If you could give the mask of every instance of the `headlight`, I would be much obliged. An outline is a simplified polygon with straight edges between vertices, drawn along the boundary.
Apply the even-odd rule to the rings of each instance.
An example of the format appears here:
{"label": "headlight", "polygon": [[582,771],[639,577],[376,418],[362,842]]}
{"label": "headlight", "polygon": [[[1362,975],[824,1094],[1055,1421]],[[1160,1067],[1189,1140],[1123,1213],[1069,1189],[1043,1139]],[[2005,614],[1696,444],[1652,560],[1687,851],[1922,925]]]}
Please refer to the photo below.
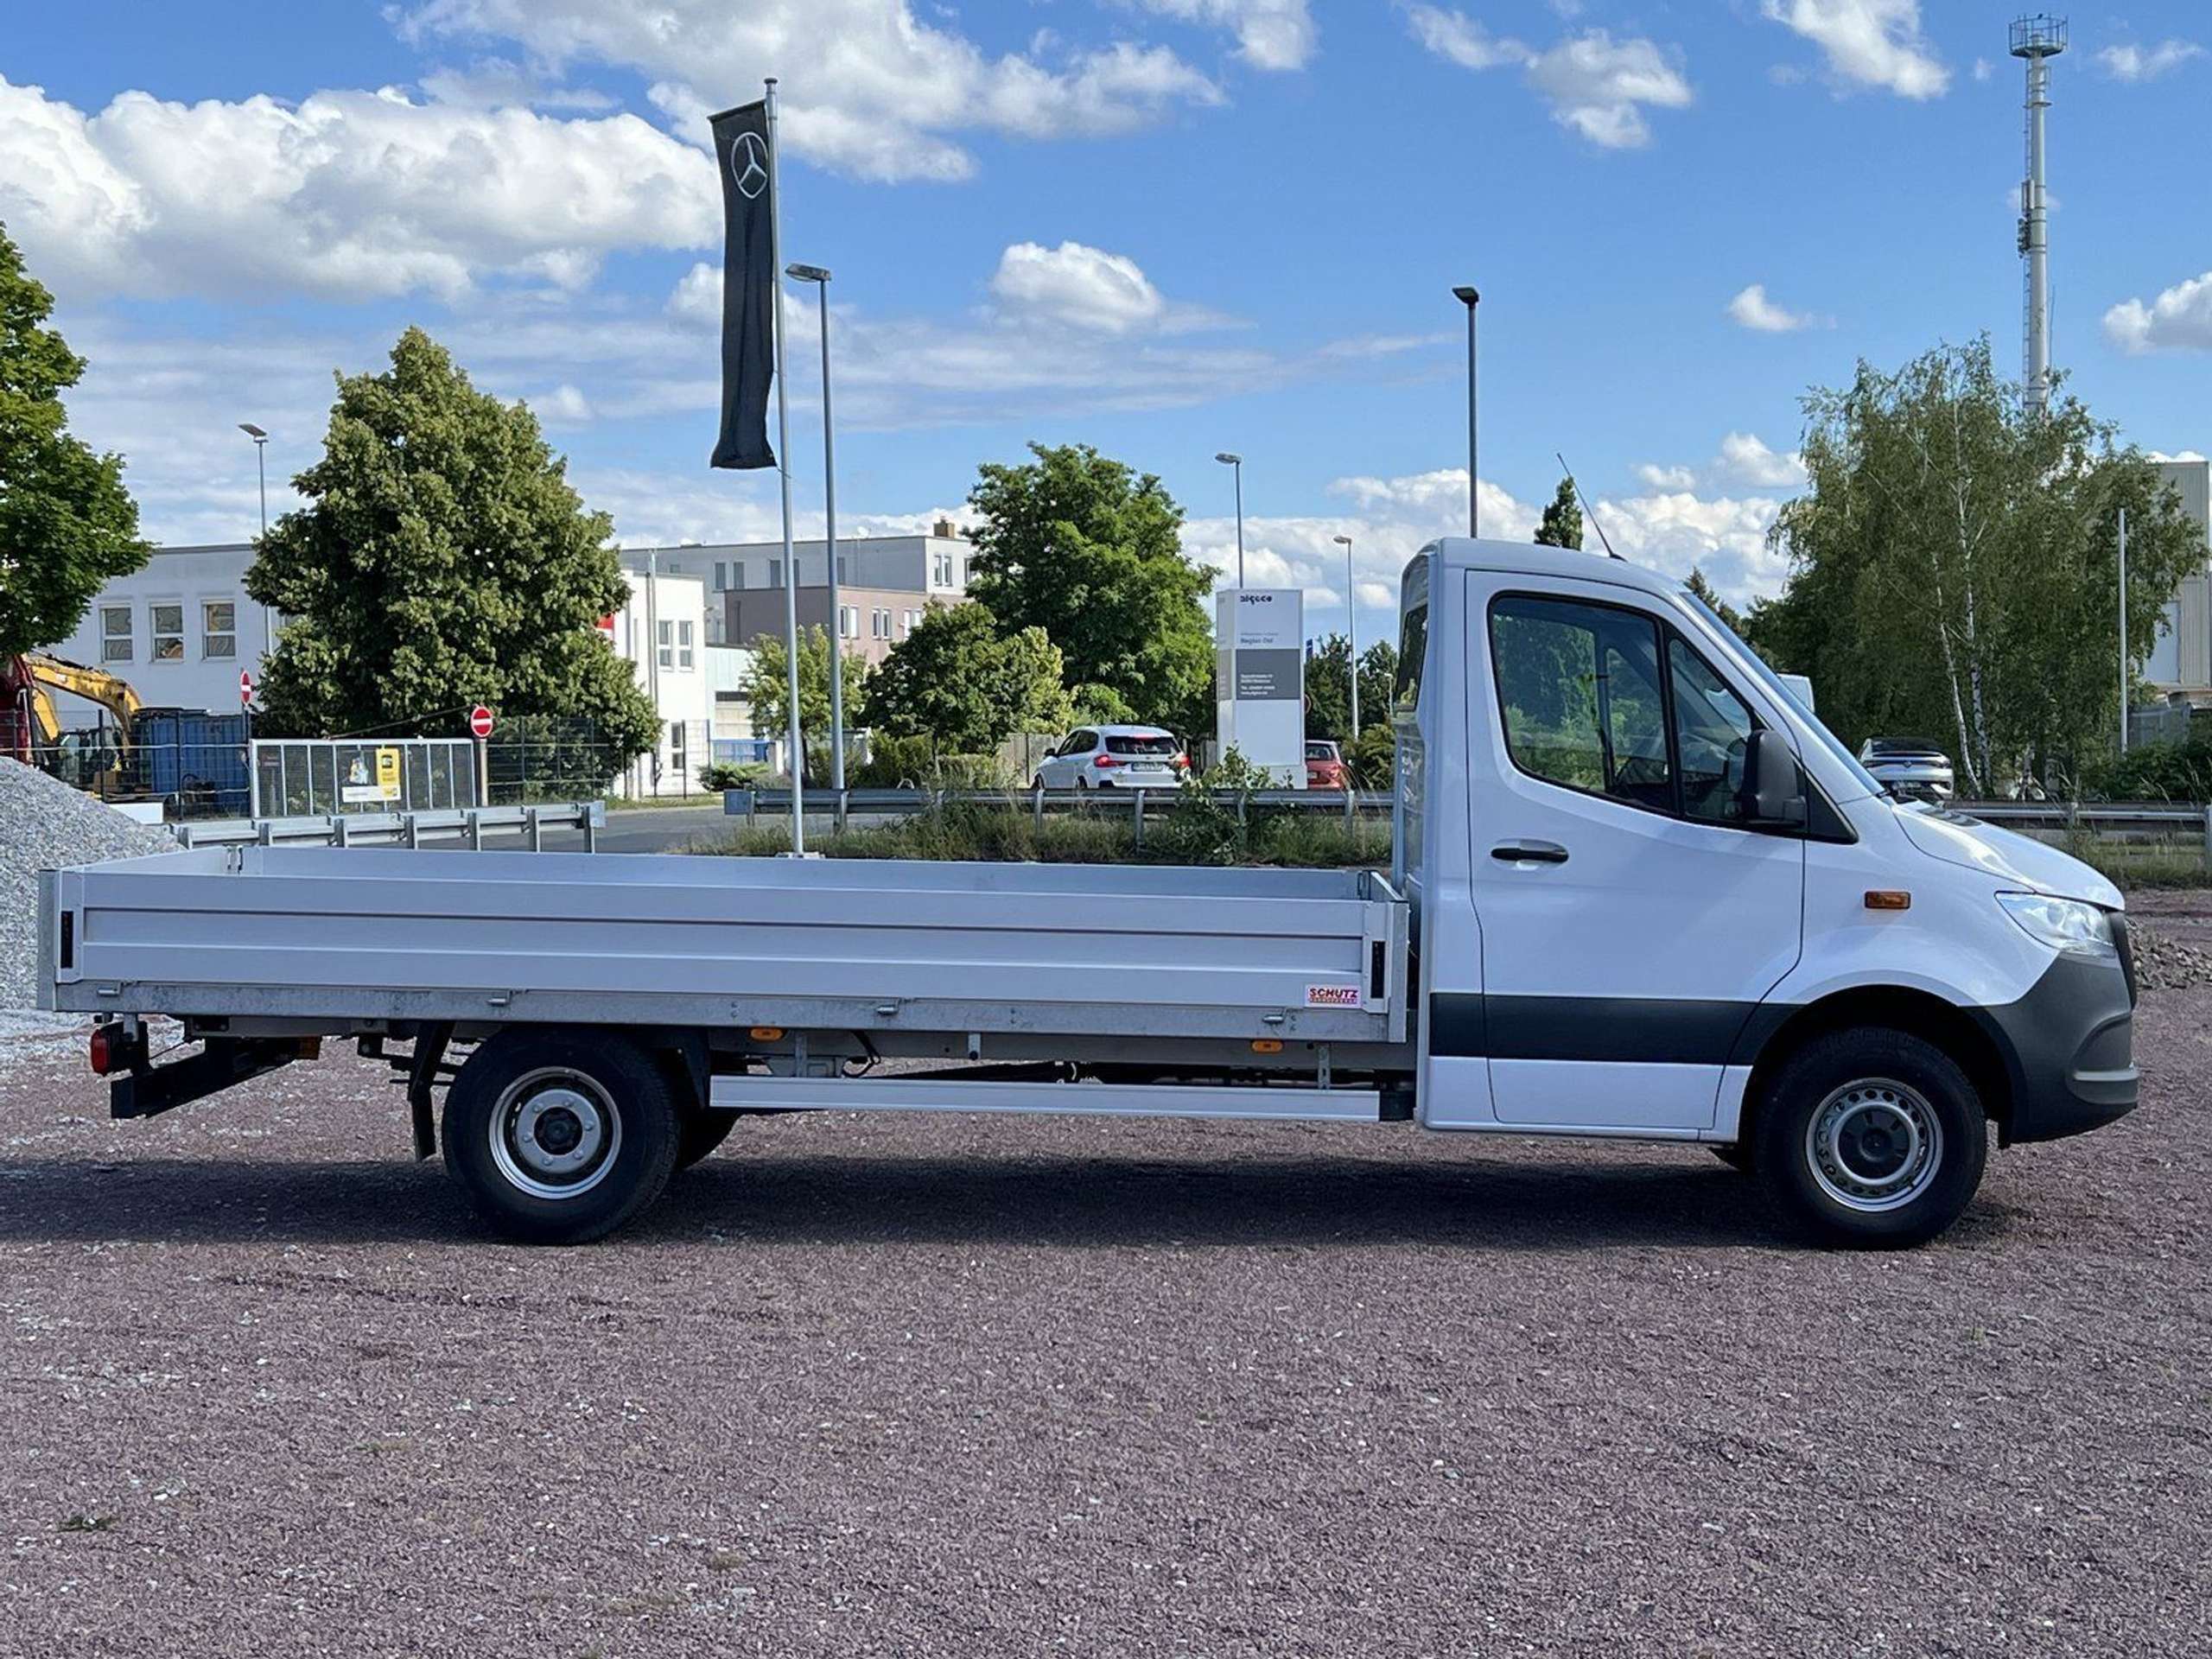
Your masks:
{"label": "headlight", "polygon": [[2112,957],[2117,955],[2109,914],[2102,909],[2087,902],[2023,893],[2000,893],[1995,897],[2009,915],[2026,932],[2047,946],[2059,951],[2098,957]]}

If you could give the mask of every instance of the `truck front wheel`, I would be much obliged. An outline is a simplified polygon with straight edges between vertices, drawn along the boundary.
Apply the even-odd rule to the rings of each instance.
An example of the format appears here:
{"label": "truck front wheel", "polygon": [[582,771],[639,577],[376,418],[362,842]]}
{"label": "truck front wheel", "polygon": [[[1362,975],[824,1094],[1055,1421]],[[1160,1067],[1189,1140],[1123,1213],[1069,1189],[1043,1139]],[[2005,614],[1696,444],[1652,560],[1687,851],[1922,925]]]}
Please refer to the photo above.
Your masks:
{"label": "truck front wheel", "polygon": [[1863,1027],[1817,1037],[1783,1060],[1763,1092],[1754,1133],[1753,1169],[1786,1219],[1821,1243],[1847,1247],[1904,1248],[1940,1235],[1961,1213],[1979,1186],[1986,1160],[1986,1117],[1979,1095],[1961,1067],[1940,1048],[1904,1031]]}
{"label": "truck front wheel", "polygon": [[614,1231],[660,1195],[673,1172],[679,1147],[678,1110],[669,1081],[652,1057],[619,1037],[512,1029],[480,1046],[448,1090],[442,1122],[447,1166],[493,1228],[519,1242],[573,1245]]}

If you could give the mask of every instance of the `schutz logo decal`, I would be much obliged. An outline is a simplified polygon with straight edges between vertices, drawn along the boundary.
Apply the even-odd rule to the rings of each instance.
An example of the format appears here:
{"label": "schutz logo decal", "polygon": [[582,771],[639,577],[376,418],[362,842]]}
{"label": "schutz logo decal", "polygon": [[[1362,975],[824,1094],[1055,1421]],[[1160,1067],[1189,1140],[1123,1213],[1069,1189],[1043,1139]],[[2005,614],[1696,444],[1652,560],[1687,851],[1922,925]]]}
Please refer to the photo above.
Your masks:
{"label": "schutz logo decal", "polygon": [[1306,1004],[1309,1007],[1359,1007],[1362,1001],[1362,993],[1357,986],[1309,985],[1306,991]]}

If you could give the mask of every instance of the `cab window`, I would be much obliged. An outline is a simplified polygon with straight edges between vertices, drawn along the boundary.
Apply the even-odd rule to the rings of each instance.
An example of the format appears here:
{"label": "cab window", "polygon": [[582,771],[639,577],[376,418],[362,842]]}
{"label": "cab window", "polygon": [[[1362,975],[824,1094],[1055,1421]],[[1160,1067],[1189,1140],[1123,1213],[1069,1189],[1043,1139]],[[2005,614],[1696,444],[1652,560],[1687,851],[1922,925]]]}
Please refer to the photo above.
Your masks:
{"label": "cab window", "polygon": [[1669,646],[1675,745],[1681,789],[1681,810],[1686,817],[1716,823],[1737,823],[1745,816],[1744,784],[1748,741],[1755,724],[1750,711],[1707,664],[1679,638],[1670,638]]}
{"label": "cab window", "polygon": [[1653,619],[1611,607],[1533,597],[1507,596],[1492,604],[1491,617],[1492,658],[1508,749],[1516,767],[1539,779],[1651,810],[1677,810],[1658,626]]}

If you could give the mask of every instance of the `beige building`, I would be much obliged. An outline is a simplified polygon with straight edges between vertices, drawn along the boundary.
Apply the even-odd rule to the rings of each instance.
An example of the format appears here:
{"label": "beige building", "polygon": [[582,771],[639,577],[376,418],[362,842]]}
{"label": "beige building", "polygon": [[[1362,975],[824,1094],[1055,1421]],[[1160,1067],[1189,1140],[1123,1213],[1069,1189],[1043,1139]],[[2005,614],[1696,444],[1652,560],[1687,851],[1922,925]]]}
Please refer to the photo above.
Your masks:
{"label": "beige building", "polygon": [[[827,583],[826,544],[821,540],[795,542],[792,551],[798,575],[797,606],[800,627],[836,627],[847,652],[877,664],[912,629],[931,603],[955,604],[966,596],[971,545],[942,519],[929,535],[840,537],[837,546],[840,614],[832,618]],[[709,644],[745,646],[761,634],[781,636],[786,627],[783,543],[779,541],[747,543],[694,543],[624,549],[623,561],[633,571],[698,577],[705,582],[709,599]]]}

